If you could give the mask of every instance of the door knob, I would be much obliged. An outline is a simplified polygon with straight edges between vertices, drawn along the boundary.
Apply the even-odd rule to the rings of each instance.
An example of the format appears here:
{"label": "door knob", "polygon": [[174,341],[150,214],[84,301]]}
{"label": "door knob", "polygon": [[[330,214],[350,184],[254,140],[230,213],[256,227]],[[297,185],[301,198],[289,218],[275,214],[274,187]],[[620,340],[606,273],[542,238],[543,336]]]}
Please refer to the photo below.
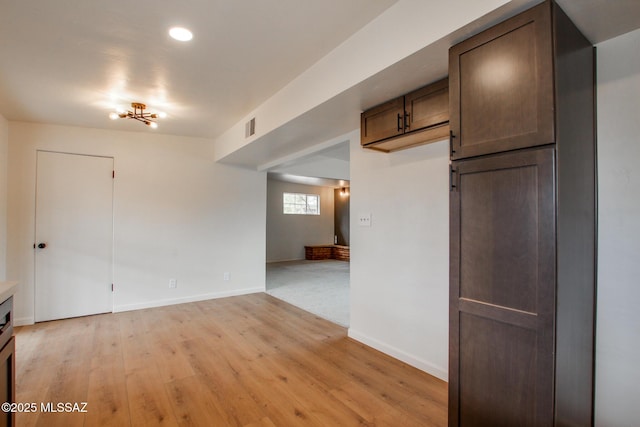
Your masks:
{"label": "door knob", "polygon": [[41,249],[42,249],[46,248],[46,243],[40,243],[36,246]]}

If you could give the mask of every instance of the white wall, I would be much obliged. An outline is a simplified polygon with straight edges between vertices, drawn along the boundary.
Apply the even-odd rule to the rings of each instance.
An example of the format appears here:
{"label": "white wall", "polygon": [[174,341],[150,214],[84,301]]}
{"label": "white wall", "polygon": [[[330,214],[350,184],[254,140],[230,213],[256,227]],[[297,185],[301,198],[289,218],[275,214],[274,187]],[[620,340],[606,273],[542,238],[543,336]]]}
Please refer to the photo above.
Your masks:
{"label": "white wall", "polygon": [[640,29],[597,45],[598,67],[598,146],[599,238],[596,374],[596,425],[604,427],[631,427],[640,424],[640,366],[640,311],[637,306],[640,298],[640,170],[637,163],[640,158],[640,56],[637,51],[640,44]]}
{"label": "white wall", "polygon": [[350,177],[349,173],[350,165],[348,160],[338,159],[320,156],[317,156],[311,159],[304,159],[299,161],[292,165],[273,168],[269,172],[276,172],[284,174],[288,174],[307,177],[313,177],[337,179],[348,181]]}
{"label": "white wall", "polygon": [[[448,140],[389,154],[361,149],[359,135],[351,141],[350,157],[351,161],[351,314],[349,336],[446,380],[448,369],[448,291],[449,287],[448,202]],[[358,221],[361,214],[371,214],[371,227],[360,227]]]}
{"label": "white wall", "polygon": [[0,281],[7,279],[6,272],[7,222],[7,188],[8,148],[8,121],[0,114]]}
{"label": "white wall", "polygon": [[[332,188],[303,185],[268,179],[267,184],[266,256],[267,262],[305,259],[304,245],[334,244],[334,193]],[[320,215],[283,215],[283,192],[290,192],[320,195]]]}
{"label": "white wall", "polygon": [[[15,302],[17,323],[33,322],[34,288],[33,270],[34,216],[36,150],[40,149],[114,157],[116,176],[114,183],[114,310],[119,311],[264,290],[266,174],[215,164],[210,160],[210,140],[154,134],[150,132],[121,132],[71,127],[9,122],[8,275],[21,283]],[[168,289],[169,278],[177,278],[177,289]],[[223,281],[224,272],[229,272],[231,280]]]}

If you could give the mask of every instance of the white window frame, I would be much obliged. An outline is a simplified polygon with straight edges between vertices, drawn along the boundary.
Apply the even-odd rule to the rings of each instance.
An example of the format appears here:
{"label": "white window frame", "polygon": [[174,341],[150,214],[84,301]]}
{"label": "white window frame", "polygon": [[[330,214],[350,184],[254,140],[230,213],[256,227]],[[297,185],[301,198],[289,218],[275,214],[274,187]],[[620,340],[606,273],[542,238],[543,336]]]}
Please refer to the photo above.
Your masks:
{"label": "white window frame", "polygon": [[[320,194],[290,193],[292,192],[283,192],[283,214],[288,215],[320,215]],[[287,202],[287,195],[293,196],[299,200],[299,202]],[[310,205],[310,199],[315,199],[317,208],[315,210],[312,203]]]}

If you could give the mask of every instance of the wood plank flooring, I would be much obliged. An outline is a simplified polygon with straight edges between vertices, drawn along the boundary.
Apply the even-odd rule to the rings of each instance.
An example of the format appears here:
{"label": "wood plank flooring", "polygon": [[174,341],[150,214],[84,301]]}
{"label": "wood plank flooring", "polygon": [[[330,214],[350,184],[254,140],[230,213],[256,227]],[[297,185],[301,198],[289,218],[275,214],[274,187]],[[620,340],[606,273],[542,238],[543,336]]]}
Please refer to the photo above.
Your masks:
{"label": "wood plank flooring", "polygon": [[[17,426],[240,426],[244,427],[293,426],[445,426],[447,422],[447,387],[445,382],[347,338],[345,329],[265,294],[248,295],[151,309],[63,320],[16,328],[17,402],[35,402],[38,412],[17,414]],[[86,413],[42,412],[39,404],[49,402],[87,402]]]}

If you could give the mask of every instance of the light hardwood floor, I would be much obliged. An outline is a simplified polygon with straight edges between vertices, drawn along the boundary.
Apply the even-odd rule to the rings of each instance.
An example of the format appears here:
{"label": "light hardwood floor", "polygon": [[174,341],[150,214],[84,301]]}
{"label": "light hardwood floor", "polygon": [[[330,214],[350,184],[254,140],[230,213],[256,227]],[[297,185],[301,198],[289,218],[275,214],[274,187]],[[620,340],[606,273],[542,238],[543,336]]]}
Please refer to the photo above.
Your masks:
{"label": "light hardwood floor", "polygon": [[17,402],[33,403],[87,402],[87,413],[21,413],[17,415],[17,426],[154,426],[159,425],[238,426],[445,426],[447,419],[447,383],[347,338],[345,329],[264,294],[248,295],[151,309],[55,321],[16,329]]}

